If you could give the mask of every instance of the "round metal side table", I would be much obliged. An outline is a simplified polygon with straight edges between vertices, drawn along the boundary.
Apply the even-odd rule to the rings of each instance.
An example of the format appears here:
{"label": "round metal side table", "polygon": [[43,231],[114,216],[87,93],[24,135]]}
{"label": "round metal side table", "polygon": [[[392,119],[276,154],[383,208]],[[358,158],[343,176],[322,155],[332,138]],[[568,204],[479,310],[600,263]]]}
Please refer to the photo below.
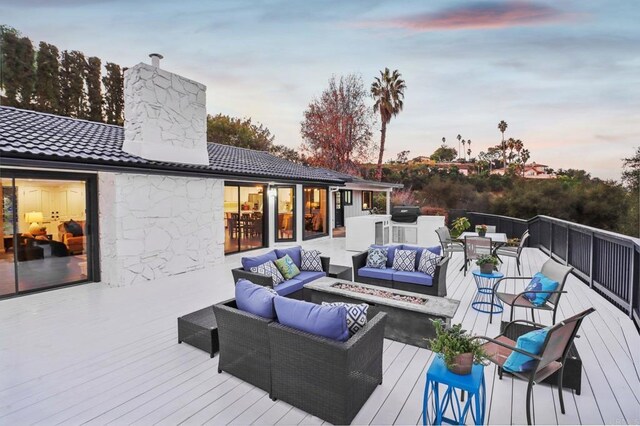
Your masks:
{"label": "round metal side table", "polygon": [[479,269],[472,271],[477,288],[477,292],[472,302],[472,308],[482,313],[497,314],[502,313],[504,308],[502,303],[499,299],[494,297],[492,304],[493,286],[496,281],[504,277],[502,273],[495,271],[490,274],[481,273]]}

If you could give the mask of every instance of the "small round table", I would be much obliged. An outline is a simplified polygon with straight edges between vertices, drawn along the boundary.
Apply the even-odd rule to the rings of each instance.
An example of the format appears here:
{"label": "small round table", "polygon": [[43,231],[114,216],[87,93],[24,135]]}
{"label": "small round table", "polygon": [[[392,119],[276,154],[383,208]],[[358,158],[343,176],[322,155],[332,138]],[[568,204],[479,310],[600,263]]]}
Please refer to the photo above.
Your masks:
{"label": "small round table", "polygon": [[479,269],[472,271],[477,287],[477,292],[472,302],[472,308],[482,313],[497,314],[502,313],[504,308],[501,301],[497,298],[493,297],[493,302],[492,304],[493,288],[495,281],[505,277],[502,273],[495,271],[490,274],[481,273]]}

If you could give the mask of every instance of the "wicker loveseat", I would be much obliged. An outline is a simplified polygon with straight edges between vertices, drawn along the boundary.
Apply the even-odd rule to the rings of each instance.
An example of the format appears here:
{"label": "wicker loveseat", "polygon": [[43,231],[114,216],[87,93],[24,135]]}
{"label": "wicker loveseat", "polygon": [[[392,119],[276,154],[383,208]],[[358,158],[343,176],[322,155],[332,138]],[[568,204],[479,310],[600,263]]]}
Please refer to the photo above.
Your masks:
{"label": "wicker loveseat", "polygon": [[[275,290],[279,295],[299,300],[303,300],[303,286],[307,283],[326,276],[330,266],[330,258],[320,256],[323,272],[301,270],[299,275],[276,286]],[[232,269],[233,280],[236,282],[240,279],[246,279],[256,284],[273,288],[273,282],[270,276],[255,273],[245,269],[244,267]],[[254,263],[260,263],[267,260],[279,258],[278,254],[282,255],[292,248],[286,249],[276,249],[259,256],[247,257],[242,259],[244,264],[247,259],[251,259]]]}
{"label": "wicker loveseat", "polygon": [[388,266],[386,269],[375,269],[366,267],[367,262],[368,250],[352,256],[354,281],[367,284],[430,295],[442,297],[446,297],[447,293],[446,288],[446,273],[449,260],[447,256],[443,256],[437,266],[433,276],[430,276],[421,272],[400,272],[395,270]]}

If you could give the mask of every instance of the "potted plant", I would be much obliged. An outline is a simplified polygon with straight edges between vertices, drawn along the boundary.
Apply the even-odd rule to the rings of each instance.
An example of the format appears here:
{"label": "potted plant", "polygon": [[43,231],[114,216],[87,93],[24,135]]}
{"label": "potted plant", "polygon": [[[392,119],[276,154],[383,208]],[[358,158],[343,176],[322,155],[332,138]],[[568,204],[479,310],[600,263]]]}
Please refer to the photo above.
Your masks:
{"label": "potted plant", "polygon": [[453,221],[452,224],[451,235],[453,238],[457,238],[465,231],[471,227],[470,221],[465,217],[459,217],[459,218]]}
{"label": "potted plant", "polygon": [[496,271],[499,262],[498,258],[492,255],[480,255],[476,261],[476,263],[480,268],[481,273],[486,274],[491,274],[495,269]]}
{"label": "potted plant", "polygon": [[470,374],[473,364],[485,364],[488,359],[486,354],[482,348],[481,342],[462,328],[462,324],[456,324],[446,329],[443,321],[439,319],[431,320],[434,326],[436,337],[430,340],[431,350],[439,354],[442,358],[448,370],[456,374],[463,375]]}
{"label": "potted plant", "polygon": [[480,237],[485,237],[487,230],[487,225],[483,225],[485,224],[481,225],[477,225],[476,227],[476,231]]}

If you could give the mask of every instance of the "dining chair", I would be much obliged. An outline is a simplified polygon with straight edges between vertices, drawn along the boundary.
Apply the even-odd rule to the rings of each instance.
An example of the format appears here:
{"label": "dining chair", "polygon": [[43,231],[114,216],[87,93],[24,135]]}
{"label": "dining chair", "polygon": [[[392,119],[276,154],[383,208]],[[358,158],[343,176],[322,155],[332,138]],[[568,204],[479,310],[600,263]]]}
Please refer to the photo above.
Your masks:
{"label": "dining chair", "polygon": [[496,249],[495,254],[502,263],[500,256],[512,257],[516,259],[516,262],[518,274],[521,274],[520,265],[520,257],[524,247],[530,235],[527,229],[523,234],[517,247],[513,247],[503,246]]}
{"label": "dining chair", "polygon": [[471,261],[477,260],[480,256],[485,255],[492,255],[492,242],[491,238],[486,237],[466,236],[464,246],[465,261],[463,266],[464,270],[464,275],[466,276],[468,265]]}
{"label": "dining chair", "polygon": [[446,256],[451,257],[453,252],[464,252],[464,244],[458,241],[454,241],[451,237],[449,229],[446,227],[441,227],[436,230],[442,249],[443,255],[448,255]]}

